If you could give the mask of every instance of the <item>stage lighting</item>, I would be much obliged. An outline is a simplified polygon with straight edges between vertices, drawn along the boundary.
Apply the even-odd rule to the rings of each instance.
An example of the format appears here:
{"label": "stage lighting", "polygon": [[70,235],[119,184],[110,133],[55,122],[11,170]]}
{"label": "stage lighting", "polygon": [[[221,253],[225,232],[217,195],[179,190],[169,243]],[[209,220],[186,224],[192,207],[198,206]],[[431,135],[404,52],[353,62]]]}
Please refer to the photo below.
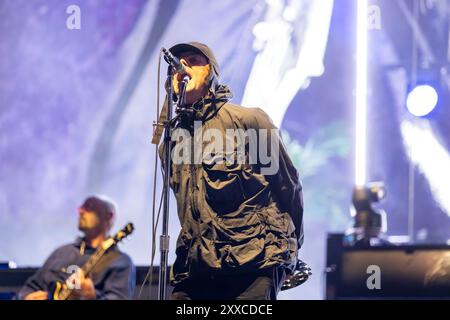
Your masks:
{"label": "stage lighting", "polygon": [[407,97],[407,107],[409,112],[415,116],[422,117],[428,115],[436,106],[438,102],[439,98],[437,90],[432,86],[428,84],[419,84],[412,88]]}
{"label": "stage lighting", "polygon": [[367,60],[368,55],[367,51],[368,45],[368,24],[368,0],[361,0],[357,2],[357,23],[356,27],[357,35],[356,73],[356,81],[355,122],[355,185],[362,186],[366,182],[367,140],[367,93],[368,65]]}
{"label": "stage lighting", "polygon": [[352,227],[346,231],[345,244],[352,246],[375,246],[389,243],[384,239],[384,235],[387,229],[386,214],[383,210],[375,208],[372,206],[386,197],[386,190],[382,182],[372,182],[362,186],[356,186],[353,192],[352,200],[353,206],[352,211],[352,215],[354,219],[354,223]]}
{"label": "stage lighting", "polygon": [[371,182],[373,183],[368,183],[364,186],[358,186],[354,188],[352,199],[353,204],[356,211],[371,210],[372,204],[380,201],[386,197],[386,191],[383,182]]}

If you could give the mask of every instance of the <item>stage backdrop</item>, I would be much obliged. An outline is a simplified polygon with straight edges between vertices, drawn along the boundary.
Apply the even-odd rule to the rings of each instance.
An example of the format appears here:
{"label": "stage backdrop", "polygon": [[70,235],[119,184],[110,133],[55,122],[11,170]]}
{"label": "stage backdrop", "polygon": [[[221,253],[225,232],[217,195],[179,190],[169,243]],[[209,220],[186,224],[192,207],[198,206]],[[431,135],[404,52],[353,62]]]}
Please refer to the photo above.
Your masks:
{"label": "stage backdrop", "polygon": [[[157,70],[160,48],[187,41],[203,41],[213,49],[221,66],[221,82],[230,86],[234,93],[234,102],[264,108],[282,130],[286,145],[303,179],[305,202],[305,244],[299,255],[312,266],[314,275],[304,286],[281,293],[280,298],[299,299],[319,299],[323,297],[323,275],[326,231],[344,231],[350,224],[349,208],[353,183],[353,145],[355,22],[354,0],[339,0],[339,6],[332,1],[293,0],[289,1],[228,0],[224,1],[190,0],[131,1],[113,0],[99,1],[79,0],[0,0],[0,178],[0,260],[11,260],[22,266],[39,266],[57,246],[74,240],[77,235],[77,208],[89,194],[104,194],[114,199],[120,207],[115,229],[132,220],[136,227],[135,234],[120,247],[139,265],[149,265],[151,255],[151,214],[153,187],[154,147],[151,143],[152,123],[156,117]],[[396,189],[393,159],[404,154],[404,147],[399,138],[391,144],[389,171],[380,166],[378,178],[393,178],[392,188]],[[174,258],[175,241],[180,228],[173,200],[170,221],[171,246],[170,263]],[[395,223],[394,234],[405,233],[404,211],[398,210],[388,218]],[[383,154],[378,151],[376,158],[383,165]],[[392,199],[392,204],[407,200]],[[158,176],[158,191],[162,181]]]}

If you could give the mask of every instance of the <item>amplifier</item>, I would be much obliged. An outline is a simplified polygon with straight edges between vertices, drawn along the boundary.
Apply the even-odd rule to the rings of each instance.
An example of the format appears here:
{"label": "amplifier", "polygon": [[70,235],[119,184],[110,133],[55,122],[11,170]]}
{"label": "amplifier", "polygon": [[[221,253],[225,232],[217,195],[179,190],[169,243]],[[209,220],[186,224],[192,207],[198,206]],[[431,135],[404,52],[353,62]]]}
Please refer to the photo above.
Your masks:
{"label": "amplifier", "polygon": [[326,299],[369,299],[442,298],[446,299],[450,297],[450,245],[411,245],[381,246],[362,248],[343,246],[343,234],[329,234],[327,241],[326,292]]}

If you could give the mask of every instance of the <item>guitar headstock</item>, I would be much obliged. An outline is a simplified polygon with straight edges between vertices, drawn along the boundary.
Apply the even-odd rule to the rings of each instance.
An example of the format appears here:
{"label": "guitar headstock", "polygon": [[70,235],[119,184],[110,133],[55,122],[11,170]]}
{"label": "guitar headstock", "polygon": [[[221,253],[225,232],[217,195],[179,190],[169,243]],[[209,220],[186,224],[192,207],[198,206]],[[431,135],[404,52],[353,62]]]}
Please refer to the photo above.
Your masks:
{"label": "guitar headstock", "polygon": [[111,247],[115,245],[131,234],[134,230],[134,227],[132,223],[128,223],[124,228],[119,231],[111,238],[109,238],[102,243],[101,245],[104,250],[108,250]]}
{"label": "guitar headstock", "polygon": [[116,236],[113,237],[116,243],[121,241],[128,236],[134,231],[134,225],[131,223],[127,223],[129,224],[126,224],[124,228],[123,228],[114,235]]}

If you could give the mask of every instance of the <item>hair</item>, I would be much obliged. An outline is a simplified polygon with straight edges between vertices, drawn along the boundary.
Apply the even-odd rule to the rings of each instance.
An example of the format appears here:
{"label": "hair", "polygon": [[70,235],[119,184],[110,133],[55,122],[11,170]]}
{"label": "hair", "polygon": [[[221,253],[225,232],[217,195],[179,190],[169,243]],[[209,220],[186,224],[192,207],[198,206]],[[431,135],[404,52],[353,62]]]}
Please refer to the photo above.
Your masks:
{"label": "hair", "polygon": [[118,211],[118,207],[116,203],[109,197],[104,195],[94,195],[87,197],[82,206],[83,207],[93,211],[104,218],[106,217],[107,227],[108,225],[108,232],[112,228]]}

